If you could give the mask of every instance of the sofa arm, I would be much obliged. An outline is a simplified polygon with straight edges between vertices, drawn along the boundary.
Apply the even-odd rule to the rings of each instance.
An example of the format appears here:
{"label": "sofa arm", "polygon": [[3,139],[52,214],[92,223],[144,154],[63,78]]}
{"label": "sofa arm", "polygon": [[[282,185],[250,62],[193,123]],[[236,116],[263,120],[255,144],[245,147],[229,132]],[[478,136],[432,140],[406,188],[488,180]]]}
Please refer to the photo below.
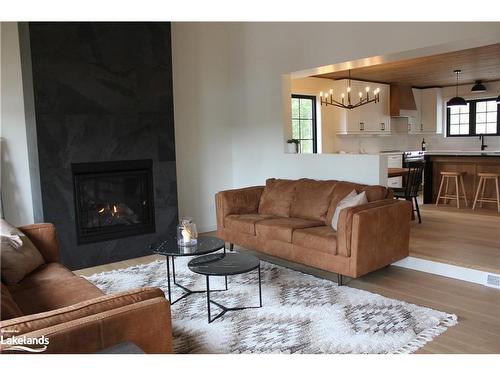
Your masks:
{"label": "sofa arm", "polygon": [[409,250],[410,223],[412,207],[411,202],[386,199],[342,210],[339,219],[338,244],[339,254],[350,257],[357,277],[408,256]]}
{"label": "sofa arm", "polygon": [[42,255],[46,263],[55,262],[59,262],[59,244],[55,226],[49,223],[39,223],[18,227],[33,243]]}
{"label": "sofa arm", "polygon": [[[45,353],[76,353],[95,353],[99,351],[126,341],[134,343],[146,353],[172,353],[172,337],[170,307],[165,298],[158,297],[96,314],[65,322],[49,327],[26,333],[25,337],[32,338],[44,336],[49,340]],[[3,348],[6,353],[10,352]]]}
{"label": "sofa arm", "polygon": [[[96,345],[104,345],[101,349],[125,341],[132,341],[147,352],[166,352],[171,351],[172,341],[170,314],[170,304],[164,297],[163,292],[157,288],[140,288],[120,293],[102,296],[70,306],[54,310],[7,320],[0,322],[0,329],[4,337],[17,336],[38,337],[42,335],[49,337],[55,335],[48,352],[94,352],[94,343],[86,343],[81,347],[80,338],[92,333],[101,324],[100,319],[105,318],[114,325],[120,326],[119,330],[127,333],[111,333],[111,337],[118,335],[120,339],[110,344],[110,337],[103,337],[98,339]],[[133,327],[125,327],[130,316],[136,316],[131,311],[135,311],[139,308],[143,312],[143,323],[139,324],[141,331],[148,332],[152,330],[149,324],[154,327],[153,332],[162,327],[163,331],[151,335],[151,342]],[[58,341],[63,340],[65,345],[53,344],[54,340]],[[61,332],[70,332],[66,338],[58,334]],[[90,332],[86,334],[83,327],[89,327]],[[144,306],[150,306],[152,313]],[[156,323],[155,319],[164,319]],[[119,316],[126,322],[121,322]],[[157,318],[154,314],[160,314]],[[68,349],[64,349],[66,345]]]}
{"label": "sofa arm", "polygon": [[233,214],[246,214],[257,213],[261,196],[265,186],[255,186],[239,189],[229,190],[218,192],[215,197],[216,203],[216,208],[217,226],[218,230],[224,228],[224,220],[226,216]]}

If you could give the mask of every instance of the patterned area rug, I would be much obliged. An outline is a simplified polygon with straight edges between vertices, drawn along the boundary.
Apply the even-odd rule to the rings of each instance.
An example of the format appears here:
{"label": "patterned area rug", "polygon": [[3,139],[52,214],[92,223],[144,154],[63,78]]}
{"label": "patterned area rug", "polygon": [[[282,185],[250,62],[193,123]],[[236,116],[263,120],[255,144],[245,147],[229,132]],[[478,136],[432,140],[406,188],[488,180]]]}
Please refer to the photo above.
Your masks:
{"label": "patterned area rug", "polygon": [[[262,261],[262,282],[263,308],[229,312],[209,325],[207,321],[206,293],[194,294],[172,305],[172,317],[175,353],[412,353],[456,323],[458,318],[454,315],[384,297],[379,295],[345,286],[338,287],[336,283]],[[144,286],[160,287],[166,292],[166,261],[156,261],[151,263],[89,276],[88,280],[107,293],[111,293]],[[228,307],[251,305],[258,306],[258,281],[257,270],[247,274],[228,277],[228,291],[211,293],[212,299]],[[191,273],[186,265],[189,259],[176,258],[176,280],[191,289],[205,289],[205,277]],[[211,289],[224,287],[223,278],[211,279]],[[182,293],[181,289],[175,288],[172,298],[177,298]],[[212,304],[212,316],[221,311]]]}

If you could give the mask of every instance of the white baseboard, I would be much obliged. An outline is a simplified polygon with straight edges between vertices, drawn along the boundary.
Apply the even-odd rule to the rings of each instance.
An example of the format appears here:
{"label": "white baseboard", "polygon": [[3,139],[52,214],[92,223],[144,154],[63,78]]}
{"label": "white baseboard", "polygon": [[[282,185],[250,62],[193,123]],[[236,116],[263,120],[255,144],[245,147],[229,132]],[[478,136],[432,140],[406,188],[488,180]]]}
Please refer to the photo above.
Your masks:
{"label": "white baseboard", "polygon": [[487,283],[487,275],[496,275],[491,273],[483,271],[448,264],[426,260],[424,259],[413,257],[407,257],[397,262],[393,263],[393,265],[409,269],[411,269],[429,273],[461,280],[479,284],[490,287],[495,287]]}

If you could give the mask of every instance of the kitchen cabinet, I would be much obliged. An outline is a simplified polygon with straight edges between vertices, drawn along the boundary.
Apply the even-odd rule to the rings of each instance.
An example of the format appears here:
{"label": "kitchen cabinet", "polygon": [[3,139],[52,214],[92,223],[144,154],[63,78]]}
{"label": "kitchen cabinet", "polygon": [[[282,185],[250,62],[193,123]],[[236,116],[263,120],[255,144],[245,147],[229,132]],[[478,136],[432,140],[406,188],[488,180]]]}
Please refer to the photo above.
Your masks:
{"label": "kitchen cabinet", "polygon": [[[388,168],[401,168],[402,166],[402,154],[389,154],[388,156],[387,154],[388,160]],[[402,177],[390,177],[387,181],[387,185],[388,187],[397,188],[401,188],[402,186]]]}
{"label": "kitchen cabinet", "polygon": [[[380,100],[376,103],[370,103],[354,109],[340,109],[346,112],[346,116],[343,117],[345,124],[340,123],[338,128],[340,134],[372,134],[377,135],[390,134],[389,96],[389,85],[360,81],[351,81],[351,99],[352,103],[356,103],[359,99],[359,92],[363,93],[363,98],[366,94],[366,86],[370,87],[370,95],[376,87],[380,88]],[[344,87],[347,87],[347,80],[342,80],[346,82]]]}
{"label": "kitchen cabinet", "polygon": [[421,90],[422,97],[421,110],[421,133],[435,133],[442,134],[442,126],[443,108],[442,97],[440,88],[430,88]]}
{"label": "kitchen cabinet", "polygon": [[413,92],[417,109],[416,111],[406,111],[409,117],[408,122],[408,134],[433,134],[442,132],[442,105],[441,88],[431,88],[429,89],[413,89]]}

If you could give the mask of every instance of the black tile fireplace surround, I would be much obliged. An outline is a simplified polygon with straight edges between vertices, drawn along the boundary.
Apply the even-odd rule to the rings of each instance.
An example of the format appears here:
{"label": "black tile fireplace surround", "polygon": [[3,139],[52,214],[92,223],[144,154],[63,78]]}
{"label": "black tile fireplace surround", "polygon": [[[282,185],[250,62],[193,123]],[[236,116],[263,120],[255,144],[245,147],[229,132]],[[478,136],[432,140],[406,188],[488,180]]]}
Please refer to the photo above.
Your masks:
{"label": "black tile fireplace surround", "polygon": [[155,233],[153,180],[152,171],[152,159],[141,160],[107,162],[75,163],[71,165],[73,175],[76,225],[77,240],[79,244],[102,241],[146,233]]}
{"label": "black tile fireplace surround", "polygon": [[[165,22],[29,22],[29,47],[32,65],[37,144],[40,179],[42,221],[54,223],[59,234],[61,263],[74,270],[151,254],[150,245],[171,235],[175,235],[178,218],[171,59],[170,24]],[[75,202],[75,178],[82,194]]]}

